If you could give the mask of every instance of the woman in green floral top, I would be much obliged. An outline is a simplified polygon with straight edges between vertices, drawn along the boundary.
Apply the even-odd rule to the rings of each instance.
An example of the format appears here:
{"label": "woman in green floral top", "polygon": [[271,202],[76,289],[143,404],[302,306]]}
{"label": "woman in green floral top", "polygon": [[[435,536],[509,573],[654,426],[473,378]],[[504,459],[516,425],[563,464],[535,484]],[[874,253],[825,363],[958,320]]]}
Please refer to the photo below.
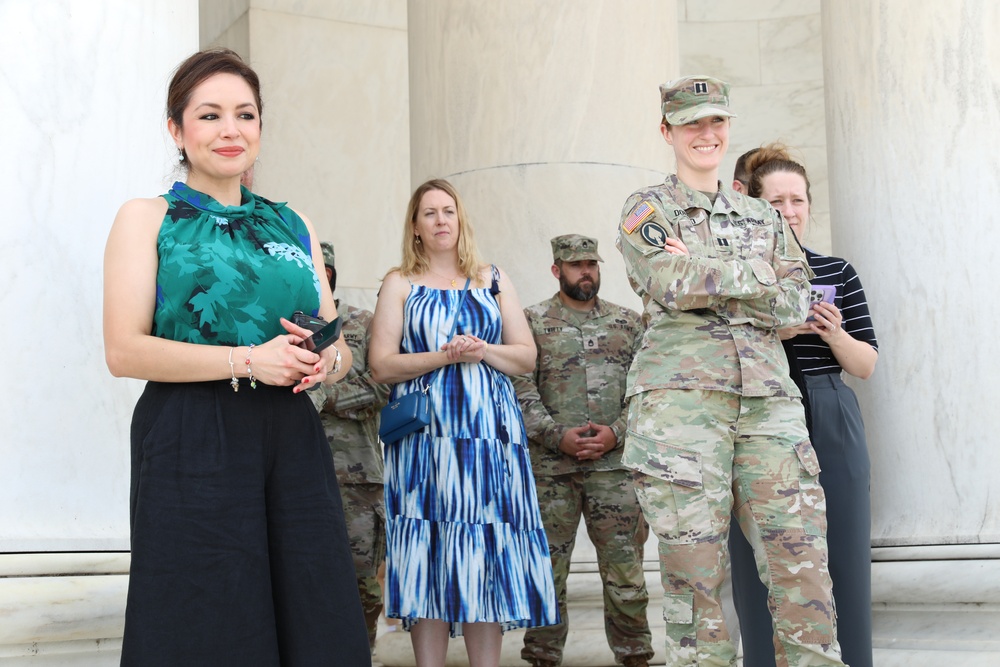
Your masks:
{"label": "woman in green floral top", "polygon": [[262,106],[257,75],[233,51],[213,50],[196,53],[179,66],[168,89],[167,124],[188,177],[161,197],[131,200],[122,206],[111,230],[105,256],[104,334],[107,362],[112,374],[148,380],[132,420],[131,530],[132,556],[122,665],[238,664],[280,665],[346,664],[367,665],[370,659],[331,455],[319,419],[303,390],[341,378],[351,366],[351,353],[341,339],[318,355],[298,345],[311,333],[287,320],[296,309],[331,320],[338,315],[325,276],[319,243],[311,222],[288,207],[259,197],[240,185],[240,175],[255,162],[260,146]]}

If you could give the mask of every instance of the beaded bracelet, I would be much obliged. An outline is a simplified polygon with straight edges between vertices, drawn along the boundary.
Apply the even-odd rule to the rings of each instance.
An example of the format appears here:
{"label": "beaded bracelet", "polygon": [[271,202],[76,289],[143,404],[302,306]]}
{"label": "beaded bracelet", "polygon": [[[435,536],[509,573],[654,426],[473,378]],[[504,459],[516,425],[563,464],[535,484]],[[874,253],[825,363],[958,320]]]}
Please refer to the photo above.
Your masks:
{"label": "beaded bracelet", "polygon": [[254,389],[256,388],[256,378],[254,377],[251,365],[251,355],[254,344],[250,343],[248,351],[245,360],[251,388]]}
{"label": "beaded bracelet", "polygon": [[232,388],[234,392],[238,392],[239,388],[239,383],[237,378],[235,374],[235,369],[233,359],[233,353],[236,348],[230,348],[228,358],[228,362],[230,366],[232,378],[230,383]]}

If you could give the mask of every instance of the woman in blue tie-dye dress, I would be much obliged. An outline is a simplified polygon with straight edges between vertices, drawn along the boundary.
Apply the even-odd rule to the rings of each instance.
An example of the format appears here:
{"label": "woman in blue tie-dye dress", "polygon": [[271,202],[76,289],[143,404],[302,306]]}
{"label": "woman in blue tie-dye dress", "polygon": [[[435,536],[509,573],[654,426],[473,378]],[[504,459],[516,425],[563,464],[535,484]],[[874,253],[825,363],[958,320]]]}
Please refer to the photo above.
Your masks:
{"label": "woman in blue tie-dye dress", "polygon": [[435,180],[421,185],[412,196],[407,212],[402,264],[387,275],[379,294],[368,361],[377,382],[395,383],[394,398],[430,385],[432,417],[430,425],[386,446],[387,559],[385,601],[387,617],[401,618],[410,630],[418,666],[444,665],[449,635],[464,634],[472,667],[498,665],[503,629],[549,625],[558,620],[547,541],[539,513],[522,418],[508,375],[530,372],[535,362],[535,347],[514,289],[504,272],[479,261],[469,224],[456,191],[447,181]]}

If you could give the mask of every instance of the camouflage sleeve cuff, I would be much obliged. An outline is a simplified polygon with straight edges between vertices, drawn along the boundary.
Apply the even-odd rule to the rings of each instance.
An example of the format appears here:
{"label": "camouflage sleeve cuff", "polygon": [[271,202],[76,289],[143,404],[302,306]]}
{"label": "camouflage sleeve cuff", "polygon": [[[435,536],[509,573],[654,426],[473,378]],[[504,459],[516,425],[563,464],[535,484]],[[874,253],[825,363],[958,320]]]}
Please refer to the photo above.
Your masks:
{"label": "camouflage sleeve cuff", "polygon": [[318,413],[322,413],[326,407],[329,396],[329,387],[320,383],[307,393],[315,408]]}
{"label": "camouflage sleeve cuff", "polygon": [[619,419],[609,426],[614,433],[616,438],[616,443],[614,449],[618,449],[624,446],[624,436],[626,429],[626,423],[624,419]]}
{"label": "camouflage sleeve cuff", "polygon": [[560,444],[563,436],[568,429],[569,428],[556,425],[551,431],[548,437],[544,439],[544,446],[551,451],[556,453],[560,452]]}

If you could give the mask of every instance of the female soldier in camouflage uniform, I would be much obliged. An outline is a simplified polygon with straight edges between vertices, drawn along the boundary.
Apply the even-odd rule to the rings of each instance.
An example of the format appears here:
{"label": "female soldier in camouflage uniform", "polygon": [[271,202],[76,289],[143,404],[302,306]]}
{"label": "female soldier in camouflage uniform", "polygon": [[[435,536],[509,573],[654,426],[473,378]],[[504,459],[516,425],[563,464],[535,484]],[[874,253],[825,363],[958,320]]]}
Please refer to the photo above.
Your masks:
{"label": "female soldier in camouflage uniform", "polygon": [[669,666],[732,665],[737,657],[720,611],[719,590],[724,578],[731,510],[750,540],[769,589],[769,602],[775,617],[777,665],[842,665],[835,629],[825,535],[824,496],[817,480],[819,467],[808,437],[798,390],[791,380],[776,330],[804,322],[809,305],[808,281],[812,275],[802,250],[782,218],[765,202],[740,195],[718,181],[718,168],[728,146],[729,117],[728,84],[700,75],[661,85],[662,135],[675,152],[678,171],[662,184],[635,191],[624,206],[618,240],[632,287],[643,300],[648,329],[629,374],[630,407],[623,462],[634,470],[638,496],[649,525],[659,538]]}

